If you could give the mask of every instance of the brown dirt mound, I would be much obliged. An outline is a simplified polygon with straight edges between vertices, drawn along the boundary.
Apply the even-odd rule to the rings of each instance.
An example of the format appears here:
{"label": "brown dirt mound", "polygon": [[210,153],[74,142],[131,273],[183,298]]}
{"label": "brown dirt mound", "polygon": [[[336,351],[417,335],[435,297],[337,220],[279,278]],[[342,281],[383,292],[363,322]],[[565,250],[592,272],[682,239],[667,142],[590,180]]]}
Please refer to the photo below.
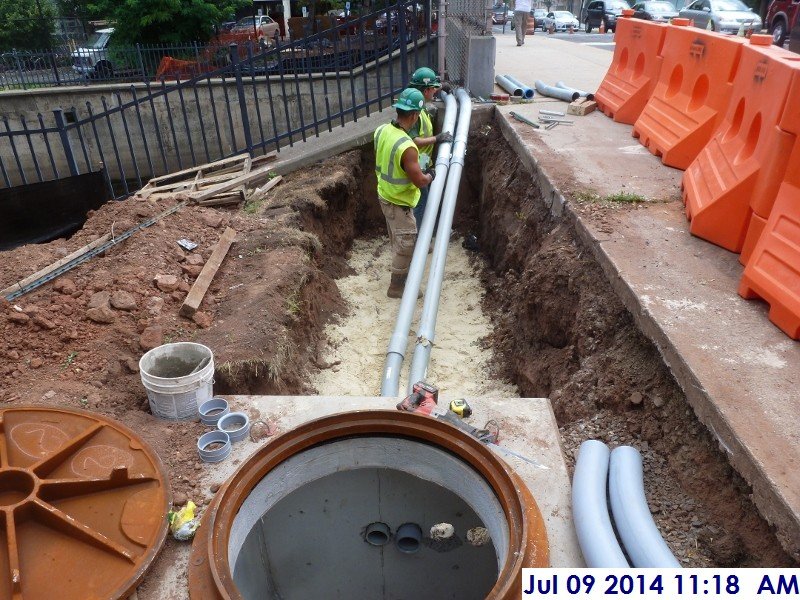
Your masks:
{"label": "brown dirt mound", "polygon": [[[40,404],[86,408],[121,420],[143,434],[163,460],[178,498],[192,493],[195,470],[200,470],[193,444],[203,429],[198,423],[170,423],[151,417],[137,362],[146,349],[159,342],[194,341],[210,346],[215,354],[217,393],[303,393],[306,368],[314,358],[322,324],[342,308],[332,276],[342,269],[337,255],[344,252],[359,228],[370,221],[360,212],[364,194],[361,152],[357,151],[333,158],[308,171],[289,175],[264,202],[233,211],[186,207],[42,287],[8,303],[0,300],[0,402],[7,404]],[[0,254],[0,287],[4,287],[53,262],[106,233],[119,234],[168,208],[169,203],[128,200],[109,203],[89,215],[85,226],[70,239],[22,247]],[[203,262],[207,260],[226,225],[238,230],[237,238],[194,319],[180,317],[177,312]],[[199,245],[192,253],[181,250],[176,241],[186,237]],[[176,279],[157,286],[153,279],[158,275],[171,275]]]}

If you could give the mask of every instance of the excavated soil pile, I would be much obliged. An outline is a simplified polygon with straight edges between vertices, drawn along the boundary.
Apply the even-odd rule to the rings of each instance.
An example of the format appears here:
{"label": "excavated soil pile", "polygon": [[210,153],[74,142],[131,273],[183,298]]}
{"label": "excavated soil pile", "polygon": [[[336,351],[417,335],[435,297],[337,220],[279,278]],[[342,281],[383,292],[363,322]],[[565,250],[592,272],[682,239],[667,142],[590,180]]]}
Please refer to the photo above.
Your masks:
{"label": "excavated soil pile", "polygon": [[[472,136],[465,171],[467,178],[461,198],[471,199],[460,218],[463,227],[472,223],[491,266],[485,271],[486,303],[494,316],[493,345],[501,357],[501,371],[519,386],[522,396],[551,398],[569,460],[573,462],[581,441],[598,438],[612,446],[634,444],[644,455],[647,497],[656,520],[674,552],[685,566],[768,566],[793,565],[750,500],[748,486],[732,469],[703,425],[699,423],[655,347],[638,330],[628,312],[614,294],[603,272],[579,241],[569,217],[557,219],[550,214],[533,179],[494,127],[487,127]],[[586,215],[613,224],[613,211],[630,209],[593,207]]]}
{"label": "excavated soil pile", "polygon": [[[195,449],[196,438],[206,430],[198,423],[172,423],[152,417],[138,370],[138,360],[145,351],[164,342],[193,341],[212,347],[216,365],[215,393],[277,393],[298,394],[308,391],[306,368],[315,358],[323,324],[343,306],[334,279],[347,269],[341,257],[353,239],[381,216],[360,208],[377,204],[369,201],[368,169],[363,177],[362,152],[355,151],[332,159],[321,165],[289,176],[263,202],[233,211],[185,207],[66,274],[9,303],[0,299],[0,402],[4,405],[38,404],[85,408],[119,419],[139,432],[154,448],[166,466],[177,504],[192,495],[200,466]],[[85,226],[70,239],[20,247],[0,254],[0,289],[54,262],[108,232],[117,235],[170,207],[169,203],[129,200],[109,203],[90,215]],[[226,225],[239,233],[194,319],[182,318],[177,311]],[[194,252],[184,252],[176,242],[184,237],[198,244]]]}

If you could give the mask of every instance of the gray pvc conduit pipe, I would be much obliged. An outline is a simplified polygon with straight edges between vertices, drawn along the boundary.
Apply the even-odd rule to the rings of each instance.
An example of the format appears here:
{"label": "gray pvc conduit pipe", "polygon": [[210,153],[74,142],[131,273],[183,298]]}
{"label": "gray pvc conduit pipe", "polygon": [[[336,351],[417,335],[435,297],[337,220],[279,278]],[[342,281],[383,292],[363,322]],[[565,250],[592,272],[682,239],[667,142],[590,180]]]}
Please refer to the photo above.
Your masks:
{"label": "gray pvc conduit pipe", "polygon": [[579,94],[579,97],[584,97],[588,100],[594,100],[594,94],[578,89],[568,86],[562,81],[558,81],[555,86],[558,88],[564,89],[571,92],[575,92]]}
{"label": "gray pvc conduit pipe", "polygon": [[531,99],[534,95],[534,90],[529,86],[523,83],[510,75],[506,75],[505,78],[513,84],[521,88],[522,92],[522,96],[526,99]]}
{"label": "gray pvc conduit pipe", "polygon": [[[425,297],[417,335],[417,341],[412,359],[408,388],[410,393],[413,384],[425,378],[435,335],[436,321],[446,261],[446,257],[461,175],[463,170],[472,109],[470,97],[464,89],[457,89],[456,94],[459,104],[459,111],[450,166],[442,202],[438,232],[432,257]],[[418,243],[415,253],[420,249]]]}
{"label": "gray pvc conduit pipe", "polygon": [[500,75],[496,75],[495,82],[503,89],[513,96],[518,97],[523,97],[523,92],[521,86],[518,86],[512,83],[506,76]]}
{"label": "gray pvc conduit pipe", "polygon": [[622,446],[614,449],[611,453],[609,475],[609,494],[612,513],[617,532],[634,567],[641,568],[677,568],[681,567],[664,541],[651,515],[644,493],[642,459],[639,451],[630,446]]}
{"label": "gray pvc conduit pipe", "polygon": [[[433,231],[448,173],[452,143],[443,143],[438,146],[435,166],[436,174],[434,181],[430,185],[429,194],[421,228],[419,232],[398,313],[394,330],[389,341],[381,386],[381,396],[395,397],[399,396],[399,386],[400,372],[408,343],[408,334],[418,298],[418,293],[424,272]],[[442,131],[454,132],[456,123],[457,104],[454,96],[442,93],[442,98],[445,104],[445,110]]]}
{"label": "gray pvc conduit pipe", "polygon": [[579,98],[580,94],[576,91],[569,91],[565,89],[551,86],[549,86],[540,80],[536,80],[535,85],[536,91],[545,96],[556,98],[567,102],[571,102]]}
{"label": "gray pvc conduit pipe", "polygon": [[613,530],[606,500],[606,490],[610,451],[604,443],[596,440],[589,440],[581,443],[573,477],[572,502],[573,518],[578,539],[587,567],[594,568],[629,568],[629,565],[618,543]]}

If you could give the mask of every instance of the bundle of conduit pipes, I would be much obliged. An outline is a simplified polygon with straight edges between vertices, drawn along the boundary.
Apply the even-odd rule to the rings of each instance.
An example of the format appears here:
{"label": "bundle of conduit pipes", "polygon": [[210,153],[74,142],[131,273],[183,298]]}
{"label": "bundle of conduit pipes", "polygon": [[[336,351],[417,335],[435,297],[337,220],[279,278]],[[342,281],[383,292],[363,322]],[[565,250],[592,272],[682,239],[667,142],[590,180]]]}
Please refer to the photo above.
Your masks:
{"label": "bundle of conduit pipes", "polygon": [[[574,472],[572,494],[573,517],[578,539],[587,567],[594,568],[677,568],[681,567],[664,541],[651,515],[644,493],[642,459],[639,451],[630,446],[620,446],[611,451],[602,441],[588,440],[581,444]],[[623,546],[618,543],[611,520],[611,516]],[[610,516],[607,503],[607,491],[611,506]]]}
{"label": "bundle of conduit pipes", "polygon": [[400,372],[405,355],[409,332],[428,255],[429,248],[438,214],[439,218],[438,231],[431,259],[431,263],[422,312],[417,332],[417,343],[414,351],[408,385],[409,393],[414,383],[425,379],[433,342],[448,246],[461,175],[463,168],[472,109],[471,99],[465,90],[459,88],[454,95],[441,94],[445,105],[443,131],[455,131],[453,143],[441,143],[438,148],[435,165],[435,178],[430,186],[427,204],[415,247],[398,313],[395,327],[390,339],[381,386],[381,396],[398,398]]}

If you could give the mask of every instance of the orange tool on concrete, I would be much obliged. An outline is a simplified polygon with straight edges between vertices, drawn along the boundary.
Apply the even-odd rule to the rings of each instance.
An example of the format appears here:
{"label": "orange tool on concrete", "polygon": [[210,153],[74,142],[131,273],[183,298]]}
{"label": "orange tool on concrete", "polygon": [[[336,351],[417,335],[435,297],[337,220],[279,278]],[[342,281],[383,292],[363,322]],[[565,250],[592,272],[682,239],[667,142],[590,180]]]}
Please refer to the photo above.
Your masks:
{"label": "orange tool on concrete", "polygon": [[[768,220],[745,268],[738,291],[741,296],[748,299],[759,298],[770,304],[769,319],[789,336],[794,339],[800,339],[800,169],[794,168],[787,175],[787,179],[781,186]],[[790,162],[794,165],[800,164],[800,140],[791,155]]]}
{"label": "orange tool on concrete", "polygon": [[413,384],[412,393],[395,406],[398,410],[410,412],[416,412],[421,414],[430,415],[432,411],[438,404],[438,388],[422,381]]}
{"label": "orange tool on concrete", "polygon": [[595,96],[599,108],[608,116],[621,123],[633,124],[638,118],[651,96],[658,80],[662,62],[661,53],[667,26],[632,18],[633,10],[624,10],[622,18],[618,18],[615,30],[615,47],[613,60]]}
{"label": "orange tool on concrete", "polygon": [[742,47],[741,59],[733,83],[733,93],[723,124],[684,174],[682,184],[687,216],[691,219],[690,233],[735,252],[741,252],[752,211],[766,219],[785,173],[791,150],[795,142],[795,134],[782,130],[780,124],[793,80],[800,74],[800,62],[794,54],[772,46],[771,35],[752,35],[749,43]]}
{"label": "orange tool on concrete", "polygon": [[719,127],[726,112],[732,92],[732,84],[742,47],[747,42],[744,38],[724,36],[689,27],[689,19],[673,19],[672,24],[667,26],[662,53],[663,60],[658,81],[653,93],[633,127],[633,135],[666,165],[685,170],[697,156]]}

